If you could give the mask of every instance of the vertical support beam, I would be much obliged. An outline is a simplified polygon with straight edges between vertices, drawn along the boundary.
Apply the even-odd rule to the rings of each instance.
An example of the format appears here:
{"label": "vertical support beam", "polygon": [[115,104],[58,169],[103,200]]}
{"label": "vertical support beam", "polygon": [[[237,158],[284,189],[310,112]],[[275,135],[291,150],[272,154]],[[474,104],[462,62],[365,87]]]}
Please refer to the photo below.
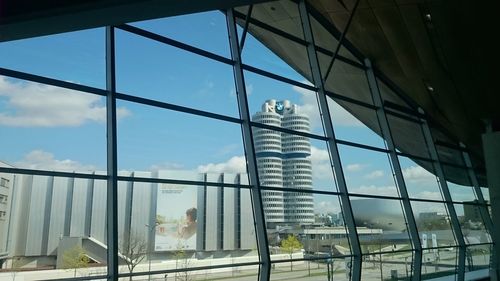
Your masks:
{"label": "vertical support beam", "polygon": [[[500,143],[500,132],[497,127],[495,132],[492,124],[490,123],[486,131],[482,136],[482,140],[484,156],[484,160],[486,168],[488,185],[490,197],[492,220],[498,222],[500,221]],[[500,255],[500,232],[498,223],[494,225],[495,230],[493,233],[494,247],[496,254],[496,267],[492,267],[496,274],[492,276],[491,280],[500,280],[500,274],[499,263],[498,259]]]}
{"label": "vertical support beam", "polygon": [[[430,154],[431,158],[433,162],[434,169],[439,180],[439,183],[451,221],[452,227],[457,239],[459,250],[458,273],[457,281],[463,281],[465,273],[465,255],[466,247],[464,238],[457,215],[452,200],[441,164],[440,164],[438,155],[436,147],[434,143],[430,129],[426,120],[421,118],[422,126],[424,135]],[[419,112],[424,114],[424,112],[420,107]]]}
{"label": "vertical support beam", "polygon": [[[489,215],[484,197],[477,178],[473,168],[471,160],[469,154],[463,150],[463,156],[468,172],[470,178],[480,205],[480,213],[483,220],[486,228],[495,243],[499,243],[494,239],[497,237],[491,216]],[[493,272],[489,272],[491,277],[493,274],[497,275],[496,271],[498,267],[498,259],[497,261],[498,254],[495,248],[496,247],[492,247],[492,252],[490,264]],[[463,149],[466,145],[460,144]],[[491,280],[496,280],[495,278]]]}
{"label": "vertical support beam", "polygon": [[266,230],[265,225],[265,216],[263,208],[258,175],[257,162],[253,140],[253,134],[250,122],[251,121],[244,79],[241,56],[237,34],[235,18],[232,9],[227,9],[226,14],[231,53],[233,62],[233,70],[236,88],[238,105],[242,122],[242,132],[249,177],[249,183],[251,186],[251,195],[256,231],[257,241],[261,265],[259,272],[259,281],[266,281],[270,279],[270,271],[271,263]]}
{"label": "vertical support beam", "polygon": [[107,170],[108,174],[107,187],[107,202],[106,206],[107,224],[107,262],[108,280],[118,280],[118,243],[117,230],[118,226],[117,221],[117,159],[116,124],[116,103],[115,56],[115,43],[114,28],[108,26],[106,29],[106,81],[107,97],[106,101],[107,123]]}
{"label": "vertical support beam", "polygon": [[348,231],[353,257],[352,276],[351,280],[361,280],[361,249],[351,205],[348,197],[346,184],[338,150],[335,140],[335,136],[332,123],[330,116],[325,90],[324,82],[322,78],[319,63],[315,49],[314,40],[307,7],[305,0],[299,1],[299,10],[304,34],[304,38],[307,43],[307,52],[314,84],[318,89],[317,95],[321,118],[323,123],[326,135],[329,152],[331,159],[340,196],[344,218]]}
{"label": "vertical support beam", "polygon": [[421,280],[422,250],[416,223],[409,198],[399,160],[397,156],[394,143],[390,129],[389,123],[383,105],[382,99],[371,63],[370,59],[365,59],[366,73],[370,90],[374,103],[377,108],[376,113],[381,129],[389,151],[389,157],[394,170],[396,182],[397,184],[402,202],[403,208],[408,224],[409,232],[415,252],[413,266],[412,280]]}

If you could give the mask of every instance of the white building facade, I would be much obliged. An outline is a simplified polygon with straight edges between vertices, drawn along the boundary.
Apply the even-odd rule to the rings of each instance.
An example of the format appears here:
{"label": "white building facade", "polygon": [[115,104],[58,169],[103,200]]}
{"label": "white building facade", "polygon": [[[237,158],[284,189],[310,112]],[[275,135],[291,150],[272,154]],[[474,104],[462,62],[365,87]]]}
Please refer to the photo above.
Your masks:
{"label": "white building facade", "polygon": [[[311,190],[313,185],[311,159],[310,161],[311,149],[310,141],[307,137],[299,136],[261,128],[254,128],[254,138],[259,176],[261,186],[275,188],[290,188],[297,189],[297,192],[269,190],[262,190],[263,205],[266,216],[266,223],[270,226],[276,224],[287,223],[314,223],[314,207],[313,196],[309,193],[300,192],[300,190]],[[268,100],[262,106],[262,110],[253,115],[253,121],[259,123],[291,130],[309,133],[311,128],[308,116],[300,113],[298,106],[287,100],[282,101]]]}

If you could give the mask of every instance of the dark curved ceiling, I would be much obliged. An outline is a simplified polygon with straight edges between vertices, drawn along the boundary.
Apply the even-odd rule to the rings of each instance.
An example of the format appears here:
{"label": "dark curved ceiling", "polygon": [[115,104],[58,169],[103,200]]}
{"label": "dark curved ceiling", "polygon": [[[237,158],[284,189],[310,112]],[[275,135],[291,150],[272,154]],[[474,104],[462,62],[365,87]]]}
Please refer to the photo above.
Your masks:
{"label": "dark curved ceiling", "polygon": [[[496,51],[500,50],[496,34],[497,3],[493,1],[435,0],[361,0],[346,37],[351,46],[356,46],[352,53],[342,47],[340,54],[354,60],[361,55],[369,58],[380,73],[389,78],[398,90],[396,95],[387,89],[384,96],[385,100],[411,108],[417,105],[423,108],[432,121],[431,125],[435,141],[444,145],[438,147],[440,156],[451,162],[459,160],[456,152],[446,146],[454,146],[459,142],[464,143],[471,153],[474,167],[480,176],[481,183],[485,186],[484,165],[481,144],[481,135],[485,129],[484,120],[500,120],[499,99],[496,85],[498,73]],[[82,0],[68,1],[34,0],[9,0],[0,2],[0,41],[4,41],[75,30],[208,10],[228,8],[267,1],[237,0],[186,1],[166,0]],[[312,22],[317,44],[332,52],[336,45],[335,34],[344,29],[355,0],[308,0],[309,4],[321,18]],[[297,11],[290,10],[288,0],[254,6],[253,17],[299,37],[303,37]],[[307,63],[300,54],[303,50],[298,45],[287,45],[281,38],[250,24],[249,31],[303,75],[309,78]],[[366,98],[366,91],[358,81],[363,76],[347,64],[336,62],[333,71],[337,75],[326,83],[328,88],[362,100]],[[398,137],[397,147],[404,152],[412,152],[421,141],[402,125],[394,124]],[[372,117],[361,110],[339,102],[376,132],[380,131]],[[328,56],[320,55],[323,70],[329,62]],[[450,179],[457,182],[464,182],[459,177],[450,172]],[[329,29],[320,28],[320,23],[332,25]],[[403,100],[411,100],[409,105]]]}
{"label": "dark curved ceiling", "polygon": [[[500,118],[500,100],[496,83],[499,75],[496,53],[500,49],[500,45],[493,34],[498,34],[496,21],[498,5],[495,1],[471,1],[449,0],[434,1],[396,0],[361,0],[346,38],[364,55],[372,60],[379,70],[391,79],[402,91],[419,105],[433,120],[432,126],[439,130],[453,142],[463,142],[471,152],[475,168],[484,176],[484,159],[482,153],[481,134],[485,132],[485,121],[494,121]],[[354,0],[344,0],[345,8],[340,1],[326,1],[309,1],[319,12],[333,24],[341,29],[345,26],[349,13],[354,4]]]}

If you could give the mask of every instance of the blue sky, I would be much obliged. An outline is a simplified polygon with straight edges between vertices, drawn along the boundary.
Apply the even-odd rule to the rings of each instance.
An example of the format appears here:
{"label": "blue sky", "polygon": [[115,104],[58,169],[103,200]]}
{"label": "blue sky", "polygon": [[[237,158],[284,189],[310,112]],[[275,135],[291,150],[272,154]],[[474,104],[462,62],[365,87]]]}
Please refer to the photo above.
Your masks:
{"label": "blue sky", "polygon": [[[106,166],[105,100],[101,97],[4,77],[0,77],[0,144],[3,148],[0,160],[19,167],[61,170],[104,170]],[[235,124],[225,124],[215,120],[150,107],[118,100],[118,162],[120,170],[144,170],[167,169],[190,170],[198,172],[239,172],[245,169],[240,126]],[[175,48],[150,41],[122,31],[116,31],[117,87],[119,92],[187,106],[230,116],[239,117],[231,67]],[[105,89],[105,68],[104,29],[95,29],[0,44],[0,67],[8,68]],[[223,13],[211,12],[137,23],[135,25],[229,58],[229,50]],[[340,151],[349,190],[367,194],[397,195],[389,163],[385,154],[341,146]],[[301,110],[310,116],[313,134],[323,134],[314,93],[251,73],[245,73],[251,112],[257,112],[266,99],[287,99],[301,106]],[[384,146],[383,140],[332,101],[330,107],[336,133],[339,138],[380,147]],[[306,83],[308,82],[249,35],[242,55],[245,63]],[[434,177],[411,161],[402,161],[402,167],[408,179],[408,185],[416,186],[414,196],[422,198],[441,199]],[[325,190],[334,186],[325,142],[312,141],[312,157],[315,188]],[[323,211],[338,211],[338,203],[318,199],[318,210]],[[467,198],[467,192],[458,191],[457,196]]]}

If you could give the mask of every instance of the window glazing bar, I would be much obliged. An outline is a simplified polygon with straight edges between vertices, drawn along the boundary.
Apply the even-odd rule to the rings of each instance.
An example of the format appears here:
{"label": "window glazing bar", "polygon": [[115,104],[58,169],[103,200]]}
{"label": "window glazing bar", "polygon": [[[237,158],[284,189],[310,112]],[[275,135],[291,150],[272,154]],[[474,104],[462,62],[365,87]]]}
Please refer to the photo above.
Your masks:
{"label": "window glazing bar", "polygon": [[107,95],[106,106],[107,120],[107,173],[108,171],[106,210],[107,218],[107,262],[108,280],[118,280],[118,226],[117,222],[118,218],[117,205],[117,142],[116,138],[117,134],[116,111],[116,93],[115,48],[115,35],[113,27],[108,26],[106,29],[106,81]]}
{"label": "window glazing bar", "polygon": [[265,217],[259,185],[257,162],[253,140],[253,134],[250,122],[251,121],[244,79],[243,70],[236,27],[236,21],[233,13],[233,9],[226,10],[226,18],[230,45],[231,55],[234,62],[233,68],[238,104],[241,118],[243,122],[241,125],[242,130],[243,142],[247,162],[247,166],[249,178],[249,182],[252,187],[250,191],[256,231],[257,245],[259,252],[259,257],[261,264],[258,281],[268,281],[270,277],[271,262],[265,225]]}
{"label": "window glazing bar", "polygon": [[351,12],[347,23],[342,33],[341,34],[336,47],[335,51],[327,68],[325,76],[323,79],[326,82],[332,69],[334,63],[342,46],[345,37],[348,31],[358,6],[360,0],[356,0],[356,1]]}
{"label": "window glazing bar", "polygon": [[410,236],[415,253],[413,263],[412,280],[420,280],[422,261],[422,247],[420,241],[416,223],[409,198],[408,192],[406,186],[398,157],[395,152],[396,150],[385,111],[382,99],[372,67],[370,59],[365,59],[365,64],[367,67],[366,73],[370,91],[375,105],[378,109],[376,111],[377,118],[389,152],[389,158],[394,171],[395,178],[402,202],[403,209],[408,225]]}
{"label": "window glazing bar", "polygon": [[239,47],[241,52],[243,49],[247,34],[251,16],[253,8],[253,4],[251,4],[248,9],[245,21],[245,23],[242,34]]}
{"label": "window glazing bar", "polygon": [[24,80],[32,82],[44,84],[62,88],[69,89],[81,92],[103,96],[108,95],[106,90],[88,86],[78,84],[60,80],[46,77],[9,69],[4,68],[0,68],[0,75],[7,76],[12,78]]}
{"label": "window glazing bar", "polygon": [[[441,188],[442,194],[445,200],[445,204],[447,208],[450,217],[452,228],[455,234],[457,240],[459,252],[458,255],[458,264],[457,281],[463,281],[465,277],[465,255],[466,247],[464,238],[456,212],[451,195],[449,190],[441,163],[438,156],[437,150],[432,137],[431,131],[427,122],[426,119],[421,119],[422,123],[422,127],[424,135],[425,140],[428,146],[429,151],[431,158],[433,161],[434,170],[439,180],[439,184]],[[424,115],[424,112],[420,107],[419,112]]]}
{"label": "window glazing bar", "polygon": [[[484,222],[486,228],[492,238],[497,237],[494,232],[495,232],[495,228],[491,217],[489,214],[485,200],[475,172],[474,172],[471,160],[466,148],[465,145],[461,144],[461,147],[464,160],[468,173],[473,185],[478,201],[481,206],[479,207],[481,216]],[[498,265],[498,259],[497,261],[498,254],[495,250],[495,247],[491,247],[492,254],[490,263],[492,269],[496,269]],[[498,243],[498,240],[493,242]]]}
{"label": "window glazing bar", "polygon": [[335,136],[332,123],[330,116],[324,85],[315,48],[314,40],[307,6],[305,0],[299,1],[299,10],[304,36],[307,42],[307,52],[313,80],[315,85],[318,89],[317,95],[322,122],[324,126],[330,156],[332,161],[338,188],[340,192],[341,205],[345,222],[347,226],[350,244],[352,248],[353,258],[352,273],[351,280],[357,281],[361,279],[361,249],[351,205],[347,193],[347,188],[342,168],[338,149],[335,140]]}

